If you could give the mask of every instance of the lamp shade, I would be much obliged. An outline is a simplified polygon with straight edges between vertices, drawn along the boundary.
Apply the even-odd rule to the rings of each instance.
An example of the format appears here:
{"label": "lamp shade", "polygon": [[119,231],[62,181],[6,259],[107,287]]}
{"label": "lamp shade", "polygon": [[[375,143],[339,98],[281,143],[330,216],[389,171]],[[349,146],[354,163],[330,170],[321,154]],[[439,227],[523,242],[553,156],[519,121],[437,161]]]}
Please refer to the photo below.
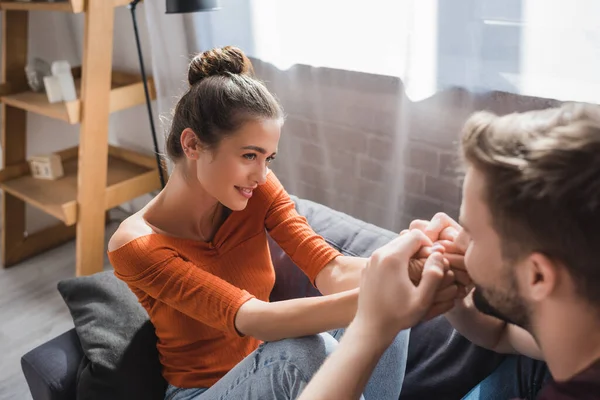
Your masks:
{"label": "lamp shade", "polygon": [[219,0],[166,0],[166,14],[182,13],[186,13],[206,11],[212,11],[220,9]]}

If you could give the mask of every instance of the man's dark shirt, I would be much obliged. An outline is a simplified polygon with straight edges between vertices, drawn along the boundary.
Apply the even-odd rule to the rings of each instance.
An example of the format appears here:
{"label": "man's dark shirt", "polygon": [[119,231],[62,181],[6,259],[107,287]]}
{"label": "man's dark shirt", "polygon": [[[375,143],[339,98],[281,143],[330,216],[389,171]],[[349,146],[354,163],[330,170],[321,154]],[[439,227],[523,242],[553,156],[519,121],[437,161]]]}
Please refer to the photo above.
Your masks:
{"label": "man's dark shirt", "polygon": [[589,367],[576,375],[568,381],[560,382],[551,381],[544,386],[536,400],[600,400],[600,360],[598,360]]}

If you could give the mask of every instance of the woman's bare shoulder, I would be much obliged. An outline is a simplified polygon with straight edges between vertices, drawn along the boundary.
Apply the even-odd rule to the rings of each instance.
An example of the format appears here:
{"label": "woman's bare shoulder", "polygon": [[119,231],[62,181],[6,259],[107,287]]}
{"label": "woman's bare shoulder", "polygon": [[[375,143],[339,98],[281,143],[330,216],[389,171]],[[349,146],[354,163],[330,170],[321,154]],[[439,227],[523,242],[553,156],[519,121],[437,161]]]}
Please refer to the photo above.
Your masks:
{"label": "woman's bare shoulder", "polygon": [[155,233],[153,229],[144,220],[142,212],[137,212],[121,222],[117,229],[110,239],[108,245],[108,252],[114,251],[134,240],[139,238],[145,236]]}

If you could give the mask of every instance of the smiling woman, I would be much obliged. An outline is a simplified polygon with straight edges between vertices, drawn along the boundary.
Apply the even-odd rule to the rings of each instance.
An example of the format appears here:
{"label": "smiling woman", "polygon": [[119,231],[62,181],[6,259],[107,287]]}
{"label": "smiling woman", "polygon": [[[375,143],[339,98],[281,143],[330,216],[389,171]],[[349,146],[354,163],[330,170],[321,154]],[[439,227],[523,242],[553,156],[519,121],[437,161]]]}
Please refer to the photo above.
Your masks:
{"label": "smiling woman", "polygon": [[243,124],[234,135],[228,135],[223,138],[218,145],[218,150],[205,147],[191,128],[187,128],[182,132],[181,139],[184,153],[191,159],[188,163],[188,177],[193,176],[206,191],[227,209],[237,211],[243,210],[247,204],[247,200],[252,197],[253,190],[267,181],[268,166],[276,152],[281,130],[282,121],[278,119],[252,119]]}
{"label": "smiling woman", "polygon": [[[158,346],[164,376],[170,385],[166,396],[169,400],[186,398],[287,399],[296,398],[333,348],[356,312],[359,281],[367,260],[343,256],[312,230],[305,219],[296,212],[294,203],[269,167],[277,152],[284,113],[275,98],[253,75],[251,62],[238,48],[226,47],[199,54],[190,64],[188,78],[190,86],[175,108],[172,125],[167,141],[167,150],[175,166],[166,187],[140,211],[123,222],[109,242],[108,254],[117,277],[126,282],[148,312],[159,339]],[[268,303],[275,278],[267,240],[267,232],[305,273],[324,296]],[[408,331],[403,331],[389,348],[387,360],[375,374],[367,388],[368,398],[398,399],[406,363]],[[336,329],[335,337],[327,332]]]}

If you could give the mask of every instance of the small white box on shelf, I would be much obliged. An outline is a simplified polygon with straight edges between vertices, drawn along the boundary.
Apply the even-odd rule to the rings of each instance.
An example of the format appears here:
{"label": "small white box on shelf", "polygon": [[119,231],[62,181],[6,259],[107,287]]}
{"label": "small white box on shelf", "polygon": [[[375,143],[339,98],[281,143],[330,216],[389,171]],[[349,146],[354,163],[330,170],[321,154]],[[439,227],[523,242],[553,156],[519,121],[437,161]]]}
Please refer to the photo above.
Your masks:
{"label": "small white box on shelf", "polygon": [[53,76],[57,78],[59,83],[63,101],[73,101],[77,99],[76,88],[75,89],[74,79],[71,70],[71,66],[68,61],[56,61],[52,63],[51,68]]}
{"label": "small white box on shelf", "polygon": [[71,67],[68,61],[56,61],[52,63],[51,68],[52,75],[45,76],[43,79],[46,92],[49,102],[52,103],[63,101],[72,101],[77,100],[77,94],[73,76],[71,71]]}
{"label": "small white box on shelf", "polygon": [[59,155],[52,153],[45,155],[38,155],[30,157],[28,160],[30,166],[30,170],[33,177],[39,179],[54,180],[62,177],[64,173],[61,159]]}
{"label": "small white box on shelf", "polygon": [[44,76],[43,79],[45,89],[48,100],[50,103],[54,103],[58,102],[63,101],[62,93],[59,80],[56,76]]}

